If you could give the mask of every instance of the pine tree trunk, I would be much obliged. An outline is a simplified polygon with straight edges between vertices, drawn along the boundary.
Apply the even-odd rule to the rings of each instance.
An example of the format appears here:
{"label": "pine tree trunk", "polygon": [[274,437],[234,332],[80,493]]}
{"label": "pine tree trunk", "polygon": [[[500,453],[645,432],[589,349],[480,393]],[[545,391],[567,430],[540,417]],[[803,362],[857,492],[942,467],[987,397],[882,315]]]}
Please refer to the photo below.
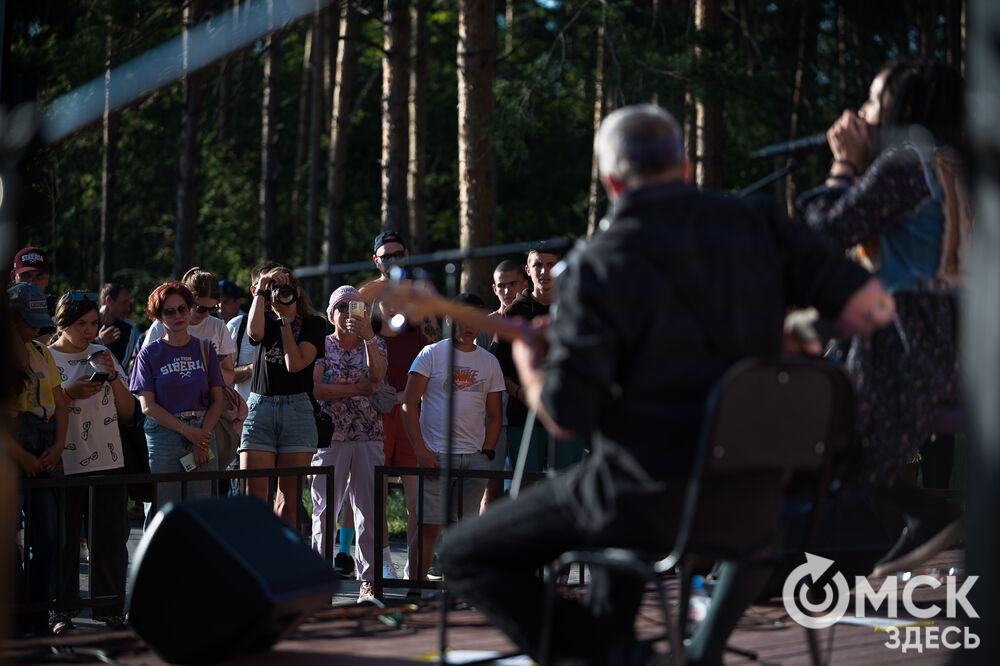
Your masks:
{"label": "pine tree trunk", "polygon": [[426,207],[425,184],[426,160],[426,96],[428,52],[427,15],[430,4],[427,0],[416,0],[411,10],[411,25],[409,109],[409,161],[407,179],[407,193],[409,216],[409,228],[410,252],[415,253],[426,251]]}
{"label": "pine tree trunk", "polygon": [[[722,112],[721,105],[717,102],[698,97],[695,104],[696,178],[697,185],[702,188],[715,189],[721,185],[721,140]],[[697,30],[715,34],[719,30],[720,14],[719,0],[695,0],[695,26]],[[696,46],[695,54],[697,60],[701,55],[701,48]]]}
{"label": "pine tree trunk", "polygon": [[[813,27],[815,23],[811,9],[811,3],[803,3],[801,10],[798,34],[798,41],[797,58],[792,103],[792,111],[790,119],[788,136],[791,141],[799,135],[800,114],[807,91],[810,78],[806,76],[806,72],[810,69],[815,51],[816,36]],[[791,218],[795,213],[795,200],[797,196],[797,189],[793,173],[789,173],[785,178],[785,192],[786,214]],[[793,158],[788,158],[786,164],[790,164]]]}
{"label": "pine tree trunk", "polygon": [[[264,78],[261,111],[262,122],[261,145],[261,170],[259,194],[260,234],[260,255],[266,258],[273,258],[277,256],[278,247],[277,218],[277,203],[278,163],[277,154],[278,132],[277,122],[278,92],[281,46],[281,36],[273,31],[265,40]],[[269,14],[273,9],[273,0],[268,0]]]}
{"label": "pine tree trunk", "polygon": [[514,4],[515,0],[506,0],[505,5],[505,26],[504,35],[505,45],[504,54],[508,55],[512,53],[514,48],[514,23],[515,17]]}
{"label": "pine tree trunk", "polygon": [[933,57],[936,46],[936,36],[938,13],[936,0],[921,0],[918,11],[919,51],[921,57],[928,58]]}
{"label": "pine tree trunk", "polygon": [[229,54],[220,61],[218,69],[218,110],[217,114],[218,130],[218,137],[221,143],[228,140],[230,131],[229,115],[231,84],[230,69],[233,55]]}
{"label": "pine tree trunk", "polygon": [[[191,72],[182,77],[183,100],[181,126],[179,169],[173,274],[179,279],[195,262],[194,251],[198,204],[198,173],[200,166],[201,139],[200,124],[202,90],[204,76],[203,72]],[[197,24],[201,14],[200,3],[194,2],[185,6],[182,16],[185,50],[187,47],[186,33]]]}
{"label": "pine tree trunk", "polygon": [[[359,50],[358,39],[360,32],[360,15],[349,3],[345,2],[340,5],[339,37],[336,44],[336,62],[330,118],[326,192],[326,237],[324,255],[327,265],[342,262],[344,254],[344,183],[348,143],[350,133],[351,95]],[[339,283],[340,276],[325,276],[324,281],[324,293],[330,293]]]}
{"label": "pine tree trunk", "polygon": [[303,187],[308,177],[308,168],[307,157],[310,151],[309,143],[311,139],[310,129],[311,97],[313,78],[314,61],[313,57],[315,33],[315,25],[313,21],[307,28],[303,53],[302,70],[299,92],[299,101],[296,152],[293,170],[293,175],[291,205],[291,216],[296,227],[298,225],[302,211],[302,193]]}
{"label": "pine tree trunk", "polygon": [[848,65],[847,54],[847,43],[846,34],[848,29],[847,26],[846,9],[842,3],[837,6],[837,51],[839,76],[838,80],[839,104],[841,108],[847,108],[847,83],[848,79],[847,72]]}
{"label": "pine tree trunk", "polygon": [[[593,113],[593,129],[595,137],[598,130],[604,114],[604,60],[606,28],[606,6],[602,4],[601,15],[601,20],[596,37],[597,41],[597,49],[595,73],[595,89]],[[593,236],[597,228],[598,218],[598,206],[602,187],[600,181],[597,157],[595,152],[592,157],[592,163],[588,201],[587,237]]]}
{"label": "pine tree trunk", "polygon": [[106,45],[105,74],[105,104],[102,122],[102,180],[100,222],[100,241],[101,249],[99,267],[99,281],[101,285],[111,281],[113,270],[112,245],[112,229],[115,212],[114,208],[115,178],[116,167],[118,114],[111,111],[110,106],[111,73],[113,65],[112,58],[112,34],[113,26],[109,16]]}
{"label": "pine tree trunk", "polygon": [[[495,243],[495,155],[489,133],[494,104],[493,89],[496,42],[494,0],[462,0],[459,5],[458,76],[459,203],[460,247],[464,249],[487,246]],[[488,288],[492,261],[487,259],[465,261],[461,278],[461,291],[480,292]]]}
{"label": "pine tree trunk", "polygon": [[965,14],[965,8],[966,4],[964,0],[947,0],[946,10],[947,62],[964,72]]}
{"label": "pine tree trunk", "polygon": [[408,231],[407,196],[407,164],[409,159],[408,136],[408,90],[409,86],[408,51],[409,17],[408,4],[405,0],[385,0],[383,17],[385,27],[384,31],[382,73],[382,173],[381,229],[393,229],[405,235]]}
{"label": "pine tree trunk", "polygon": [[304,255],[306,265],[313,265],[318,261],[322,240],[322,227],[319,222],[319,191],[321,183],[322,171],[320,160],[320,137],[321,117],[323,109],[323,69],[325,40],[325,21],[324,10],[316,9],[313,18],[313,47],[312,52],[313,64],[311,73],[310,108],[308,141],[309,147],[308,153],[309,157],[307,192],[306,244]]}

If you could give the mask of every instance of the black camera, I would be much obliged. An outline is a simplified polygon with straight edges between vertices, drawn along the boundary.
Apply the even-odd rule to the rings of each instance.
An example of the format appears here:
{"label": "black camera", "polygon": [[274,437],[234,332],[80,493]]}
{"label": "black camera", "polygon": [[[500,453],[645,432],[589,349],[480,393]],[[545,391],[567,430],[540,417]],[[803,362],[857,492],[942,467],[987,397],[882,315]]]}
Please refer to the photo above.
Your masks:
{"label": "black camera", "polygon": [[285,306],[293,304],[297,301],[298,297],[296,288],[289,285],[280,285],[272,290],[272,298],[275,302]]}

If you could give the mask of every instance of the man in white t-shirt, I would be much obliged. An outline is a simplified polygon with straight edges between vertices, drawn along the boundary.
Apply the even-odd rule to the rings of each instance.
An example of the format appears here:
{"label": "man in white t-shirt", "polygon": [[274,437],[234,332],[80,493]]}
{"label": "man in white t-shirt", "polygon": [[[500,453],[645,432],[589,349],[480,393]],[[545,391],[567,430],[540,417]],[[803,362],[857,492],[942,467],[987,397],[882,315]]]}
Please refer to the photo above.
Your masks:
{"label": "man in white t-shirt", "polygon": [[[476,346],[477,328],[453,322],[452,340],[443,340],[423,348],[411,366],[402,404],[404,426],[421,468],[437,468],[446,464],[454,470],[488,470],[495,455],[495,448],[501,425],[501,395],[504,389],[503,375],[497,359],[487,351]],[[426,576],[443,522],[444,487],[441,478],[427,480],[424,486],[422,557],[422,565],[418,570],[417,549],[410,549],[409,572],[419,572],[418,580]],[[458,515],[477,514],[487,479],[465,477],[462,481],[463,496],[453,498],[450,520],[456,520]],[[449,392],[449,382],[453,393],[452,443],[453,458],[450,463],[446,459],[446,423],[444,418]],[[461,294],[455,300],[482,308],[482,300],[474,294]],[[449,357],[454,349],[454,370],[450,383],[448,377]],[[452,479],[450,492],[457,493],[457,479]]]}

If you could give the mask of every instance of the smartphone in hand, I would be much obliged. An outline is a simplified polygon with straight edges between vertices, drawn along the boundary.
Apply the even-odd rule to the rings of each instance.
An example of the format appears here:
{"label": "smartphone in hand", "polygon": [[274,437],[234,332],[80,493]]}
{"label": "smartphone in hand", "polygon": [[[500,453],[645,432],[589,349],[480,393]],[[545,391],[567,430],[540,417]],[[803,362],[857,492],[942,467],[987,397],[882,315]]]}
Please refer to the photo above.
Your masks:
{"label": "smartphone in hand", "polygon": [[93,382],[102,383],[108,380],[110,376],[110,373],[103,371],[95,371],[90,377],[88,381]]}

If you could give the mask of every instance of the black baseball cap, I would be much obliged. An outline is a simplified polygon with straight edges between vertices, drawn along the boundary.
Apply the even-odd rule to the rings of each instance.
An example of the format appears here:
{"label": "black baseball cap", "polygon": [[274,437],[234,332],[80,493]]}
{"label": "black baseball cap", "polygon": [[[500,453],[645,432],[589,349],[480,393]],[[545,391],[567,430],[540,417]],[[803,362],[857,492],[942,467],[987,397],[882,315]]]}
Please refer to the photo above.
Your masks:
{"label": "black baseball cap", "polygon": [[398,243],[404,246],[405,250],[405,243],[402,237],[398,232],[391,230],[386,230],[377,235],[374,241],[374,247],[373,252],[376,253],[379,248],[388,243]]}
{"label": "black baseball cap", "polygon": [[230,280],[224,279],[219,281],[219,285],[221,294],[227,297],[237,299],[242,298],[242,293],[240,287],[234,282]]}

